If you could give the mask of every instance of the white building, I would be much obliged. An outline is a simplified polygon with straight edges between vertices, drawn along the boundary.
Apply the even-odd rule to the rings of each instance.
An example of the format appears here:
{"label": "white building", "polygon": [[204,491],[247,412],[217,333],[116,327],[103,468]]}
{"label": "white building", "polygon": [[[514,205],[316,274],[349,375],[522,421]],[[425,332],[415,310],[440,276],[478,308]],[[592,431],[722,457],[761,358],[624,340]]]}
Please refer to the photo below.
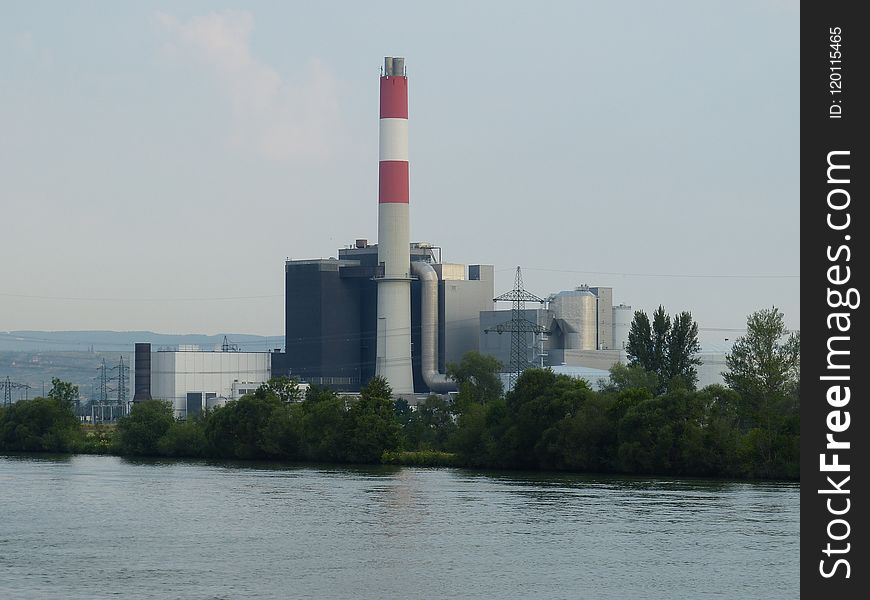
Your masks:
{"label": "white building", "polygon": [[177,418],[200,412],[203,408],[216,406],[255,390],[271,378],[271,354],[267,352],[240,352],[202,351],[195,347],[186,347],[182,350],[160,350],[151,354],[151,396],[156,399],[172,401]]}

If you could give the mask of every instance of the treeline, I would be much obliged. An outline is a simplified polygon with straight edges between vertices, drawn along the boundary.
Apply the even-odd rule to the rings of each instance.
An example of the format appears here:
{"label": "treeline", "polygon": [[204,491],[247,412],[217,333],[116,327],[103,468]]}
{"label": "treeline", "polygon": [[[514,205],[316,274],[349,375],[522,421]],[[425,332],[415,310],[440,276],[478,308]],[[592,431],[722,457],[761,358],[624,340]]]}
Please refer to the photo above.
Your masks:
{"label": "treeline", "polygon": [[334,462],[451,465],[485,468],[564,470],[584,472],[797,479],[799,471],[798,341],[791,337],[782,345],[782,317],[775,309],[750,316],[750,332],[738,342],[728,359],[727,386],[693,389],[691,363],[681,372],[651,371],[635,360],[628,366],[616,365],[600,391],[593,391],[586,382],[543,369],[525,370],[512,390],[503,394],[497,360],[473,352],[447,370],[460,389],[453,399],[432,395],[413,409],[403,400],[393,401],[391,389],[382,378],[374,378],[355,399],[322,388],[310,387],[303,397],[292,380],[276,379],[237,400],[182,421],[174,418],[171,404],[157,400],[139,403],[113,428],[81,428],[72,413],[71,390],[57,384],[49,397],[20,402],[0,411],[0,451],[109,452],[121,455]]}
{"label": "treeline", "polygon": [[[798,411],[786,411],[773,422],[760,423],[748,414],[737,392],[717,385],[696,391],[678,390],[656,396],[650,388],[613,386],[602,392],[593,391],[585,382],[541,369],[529,369],[522,374],[512,392],[479,402],[461,392],[455,403],[433,395],[412,411],[404,401],[391,402],[389,386],[376,377],[355,400],[321,388],[311,388],[301,402],[284,400],[267,385],[237,400],[187,420],[175,420],[170,403],[156,400],[135,404],[131,414],[121,419],[116,429],[81,429],[69,406],[49,397],[19,402],[0,412],[0,449],[33,452],[105,452],[123,455],[324,462],[446,464],[485,468],[563,470],[583,472],[773,478],[798,478]],[[463,392],[479,392],[477,385],[468,384]]]}

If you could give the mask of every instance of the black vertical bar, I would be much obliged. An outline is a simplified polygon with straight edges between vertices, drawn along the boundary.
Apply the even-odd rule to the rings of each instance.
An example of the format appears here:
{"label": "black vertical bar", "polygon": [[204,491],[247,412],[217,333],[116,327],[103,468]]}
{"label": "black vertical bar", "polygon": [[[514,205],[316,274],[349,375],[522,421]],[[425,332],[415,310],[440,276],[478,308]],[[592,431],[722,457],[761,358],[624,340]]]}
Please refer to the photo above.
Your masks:
{"label": "black vertical bar", "polygon": [[868,596],[870,572],[866,546],[870,541],[866,528],[868,477],[866,465],[870,392],[868,388],[867,364],[860,349],[867,344],[867,307],[861,304],[862,281],[867,281],[866,236],[870,235],[870,219],[865,205],[870,201],[870,159],[866,113],[870,110],[868,92],[870,24],[858,15],[861,2],[804,2],[801,23],[801,265],[802,326],[801,331],[801,593],[804,598],[850,599]]}

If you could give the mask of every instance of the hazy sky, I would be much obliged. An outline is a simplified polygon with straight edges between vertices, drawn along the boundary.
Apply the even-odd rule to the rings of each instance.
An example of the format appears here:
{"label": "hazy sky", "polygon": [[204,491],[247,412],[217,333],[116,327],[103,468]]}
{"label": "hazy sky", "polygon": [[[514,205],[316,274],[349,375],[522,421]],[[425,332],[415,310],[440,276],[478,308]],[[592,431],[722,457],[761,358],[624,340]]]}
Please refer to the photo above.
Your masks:
{"label": "hazy sky", "polygon": [[735,336],[752,310],[777,305],[793,329],[799,327],[799,12],[797,0],[697,2],[442,2],[425,4],[388,2],[0,2],[0,329],[147,329],[162,332],[277,334],[283,332],[283,260],[331,256],[356,238],[377,239],[378,73],[384,55],[405,56],[410,79],[411,238],[443,246],[445,261],[495,264],[497,294],[512,286],[515,266],[522,265],[527,288],[541,296],[584,283],[614,287],[614,301],[649,310],[661,303],[670,311],[692,310],[709,348]]}

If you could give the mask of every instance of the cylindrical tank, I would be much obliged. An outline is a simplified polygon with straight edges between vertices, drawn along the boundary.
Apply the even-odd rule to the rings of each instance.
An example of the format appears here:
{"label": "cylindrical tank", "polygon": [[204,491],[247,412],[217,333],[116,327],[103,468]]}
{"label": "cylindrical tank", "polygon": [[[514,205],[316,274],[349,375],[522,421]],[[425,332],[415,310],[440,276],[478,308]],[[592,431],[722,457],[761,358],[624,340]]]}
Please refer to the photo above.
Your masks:
{"label": "cylindrical tank", "polygon": [[152,399],[151,394],[151,343],[136,343],[134,353],[134,394],[133,401],[138,402]]}
{"label": "cylindrical tank", "polygon": [[564,333],[564,345],[566,350],[595,350],[597,346],[597,297],[587,289],[581,289],[560,292],[551,297],[549,307]]}
{"label": "cylindrical tank", "polygon": [[633,318],[633,314],[631,306],[621,304],[612,308],[613,320],[613,349],[624,350],[628,342],[630,328]]}
{"label": "cylindrical tank", "polygon": [[588,291],[579,291],[577,296],[578,300],[578,316],[580,335],[580,349],[585,350],[597,350],[597,299],[595,295]]}

